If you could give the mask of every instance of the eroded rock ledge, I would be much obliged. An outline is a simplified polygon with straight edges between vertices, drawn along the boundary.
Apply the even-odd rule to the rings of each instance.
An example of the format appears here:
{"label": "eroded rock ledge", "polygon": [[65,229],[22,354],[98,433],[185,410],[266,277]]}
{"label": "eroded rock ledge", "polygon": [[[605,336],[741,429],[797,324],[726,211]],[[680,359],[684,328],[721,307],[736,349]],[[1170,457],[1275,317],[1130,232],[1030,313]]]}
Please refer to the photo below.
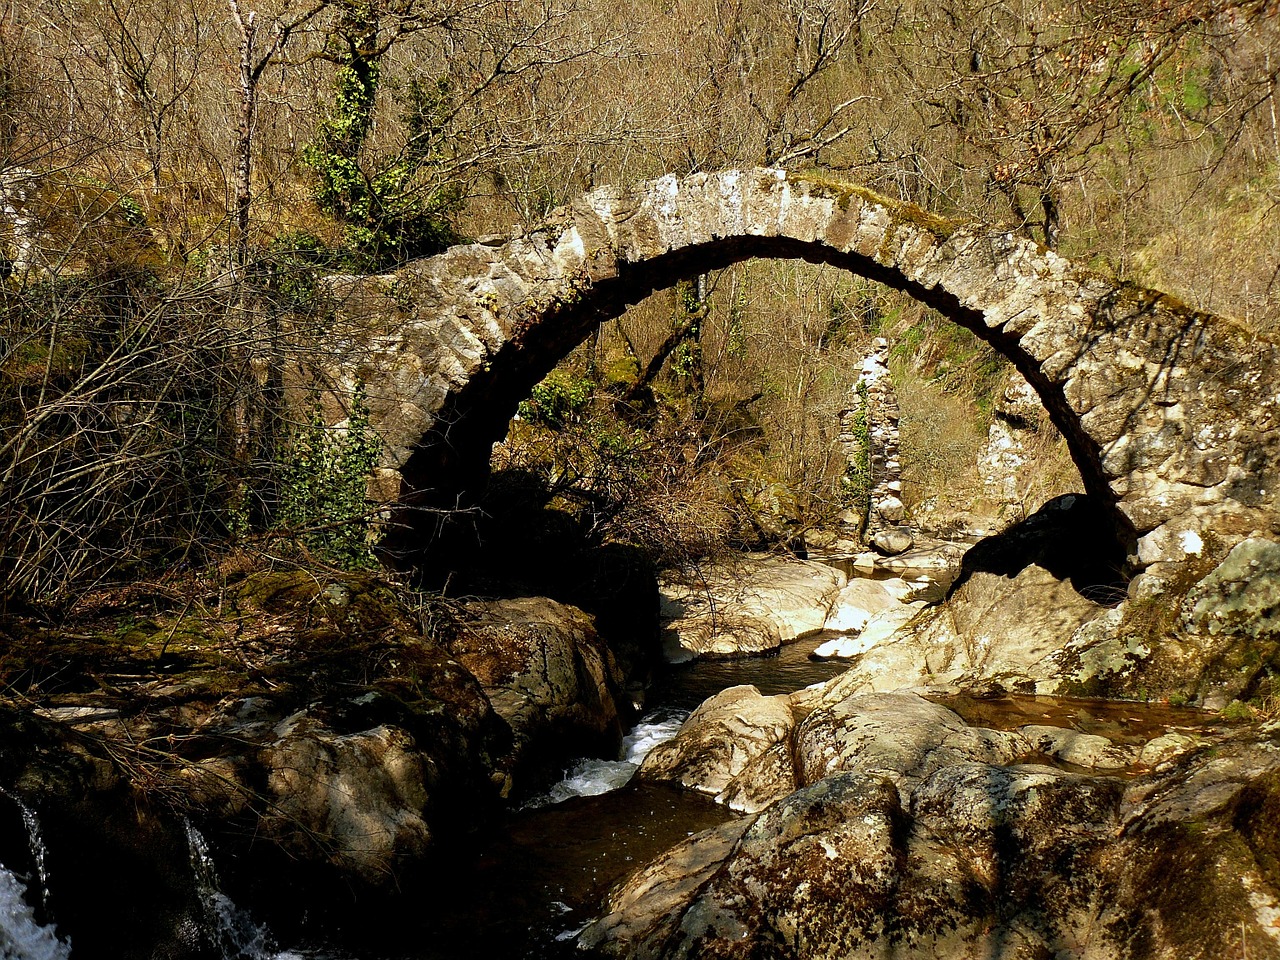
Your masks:
{"label": "eroded rock ledge", "polygon": [[626,679],[591,615],[545,598],[521,598],[414,609],[408,596],[369,576],[280,569],[228,576],[210,595],[165,612],[150,603],[79,625],[71,632],[32,625],[28,634],[6,638],[7,678],[27,680],[25,696],[11,686],[0,710],[0,847],[15,870],[28,858],[19,801],[37,813],[48,835],[51,901],[59,906],[59,930],[89,957],[218,956],[201,909],[185,823],[199,830],[216,856],[223,887],[284,933],[301,923],[382,926],[408,889],[435,889],[443,865],[466,853],[501,814],[504,796],[533,789],[565,759],[615,749],[620,733],[618,694]]}

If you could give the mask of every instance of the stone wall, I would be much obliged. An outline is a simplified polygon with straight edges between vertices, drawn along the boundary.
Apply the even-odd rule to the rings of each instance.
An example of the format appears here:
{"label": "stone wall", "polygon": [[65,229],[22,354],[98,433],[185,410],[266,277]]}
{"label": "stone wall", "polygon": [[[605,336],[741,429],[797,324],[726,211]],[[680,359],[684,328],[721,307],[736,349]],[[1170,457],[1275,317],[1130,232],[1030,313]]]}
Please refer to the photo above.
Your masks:
{"label": "stone wall", "polygon": [[887,529],[898,526],[905,518],[899,451],[899,433],[900,411],[888,366],[889,342],[883,338],[875,338],[872,350],[863,361],[860,374],[850,392],[849,407],[841,411],[840,441],[845,449],[847,486],[858,501],[844,517],[852,538],[870,541]]}
{"label": "stone wall", "polygon": [[329,284],[340,319],[333,343],[346,356],[335,371],[345,383],[363,382],[387,450],[377,487],[401,506],[449,507],[485,478],[489,453],[521,398],[593,328],[657,288],[752,257],[799,258],[832,264],[906,292],[982,337],[1012,360],[1064,435],[1087,492],[1115,508],[1117,528],[1144,564],[1184,558],[1189,533],[1211,524],[1220,536],[1234,539],[1273,528],[1273,495],[1280,481],[1280,353],[1275,342],[1226,319],[1196,311],[1166,295],[1093,274],[1010,230],[947,220],[860,188],[766,169],[726,171],[594,190],[528,232],[453,249],[385,276],[337,279]]}

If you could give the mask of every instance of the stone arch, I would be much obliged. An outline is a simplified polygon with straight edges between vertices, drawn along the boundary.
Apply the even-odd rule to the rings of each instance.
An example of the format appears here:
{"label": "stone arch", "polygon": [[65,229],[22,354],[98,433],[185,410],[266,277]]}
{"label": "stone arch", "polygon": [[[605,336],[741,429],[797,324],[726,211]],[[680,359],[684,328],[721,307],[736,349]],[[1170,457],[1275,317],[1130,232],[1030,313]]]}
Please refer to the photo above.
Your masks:
{"label": "stone arch", "polygon": [[363,384],[387,454],[376,486],[410,515],[415,505],[446,507],[485,478],[491,444],[500,437],[519,400],[598,323],[675,281],[751,258],[795,258],[832,265],[903,291],[984,339],[1011,360],[1033,387],[1066,440],[1087,492],[1114,509],[1117,525],[1144,563],[1180,559],[1209,517],[1241,533],[1270,527],[1272,494],[1280,480],[1280,423],[1276,344],[1226,319],[1192,309],[1166,295],[1088,271],[1005,228],[951,221],[856,186],[769,169],[747,169],[596,189],[534,229],[455,248],[387,275],[332,282],[346,325],[344,379]]}

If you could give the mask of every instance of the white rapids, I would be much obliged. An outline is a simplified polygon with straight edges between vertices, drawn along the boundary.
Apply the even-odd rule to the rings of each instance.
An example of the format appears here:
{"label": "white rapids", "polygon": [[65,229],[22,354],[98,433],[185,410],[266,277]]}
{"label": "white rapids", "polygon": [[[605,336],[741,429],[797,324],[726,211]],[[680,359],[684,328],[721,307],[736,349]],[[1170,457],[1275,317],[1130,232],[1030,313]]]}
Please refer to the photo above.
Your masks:
{"label": "white rapids", "polygon": [[313,957],[317,960],[328,955],[280,951],[271,933],[265,925],[255,922],[248,912],[236,904],[221,891],[213,859],[206,840],[189,821],[184,821],[188,843],[189,857],[210,935],[219,949],[224,960],[303,960]]}
{"label": "white rapids", "polygon": [[611,760],[588,758],[579,761],[567,771],[564,779],[554,785],[545,793],[528,802],[525,808],[534,808],[561,802],[574,797],[601,795],[624,786],[636,772],[650,751],[659,744],[673,737],[687,717],[687,712],[666,710],[648,716],[641,720],[622,741],[619,759]]}
{"label": "white rapids", "polygon": [[[28,886],[20,877],[0,863],[0,960],[67,960],[70,956],[70,942],[59,937],[53,924],[41,924],[27,901]],[[36,885],[36,898],[48,915],[50,897],[46,864],[46,851],[37,817],[34,811],[18,797],[0,788],[0,793],[9,798],[18,808],[21,814],[36,873],[31,879]]]}
{"label": "white rapids", "polygon": [[53,926],[42,925],[36,919],[33,910],[25,900],[26,886],[12,871],[0,864],[0,960],[69,960],[71,953],[70,943],[58,937]]}

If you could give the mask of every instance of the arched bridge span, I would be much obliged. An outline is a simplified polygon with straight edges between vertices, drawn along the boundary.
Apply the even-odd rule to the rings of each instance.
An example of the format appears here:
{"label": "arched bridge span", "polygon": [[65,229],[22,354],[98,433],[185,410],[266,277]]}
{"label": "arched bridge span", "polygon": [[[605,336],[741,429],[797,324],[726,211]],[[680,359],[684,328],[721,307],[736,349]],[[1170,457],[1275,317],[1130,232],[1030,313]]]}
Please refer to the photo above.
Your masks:
{"label": "arched bridge span", "polygon": [[385,500],[443,506],[485,479],[491,446],[532,387],[597,325],[654,291],[696,274],[754,257],[795,258],[833,265],[904,291],[983,338],[1011,360],[1036,391],[1067,441],[1088,493],[1115,507],[1117,519],[1139,543],[1142,561],[1176,560],[1194,547],[1201,527],[1242,534],[1271,527],[1273,493],[1280,482],[1280,351],[1275,344],[1226,319],[1194,310],[1164,294],[1099,276],[1004,228],[954,222],[857,187],[768,169],[747,169],[595,189],[533,229],[502,239],[460,246],[387,275],[332,282],[345,322],[341,378],[362,385],[387,453],[376,484]]}

